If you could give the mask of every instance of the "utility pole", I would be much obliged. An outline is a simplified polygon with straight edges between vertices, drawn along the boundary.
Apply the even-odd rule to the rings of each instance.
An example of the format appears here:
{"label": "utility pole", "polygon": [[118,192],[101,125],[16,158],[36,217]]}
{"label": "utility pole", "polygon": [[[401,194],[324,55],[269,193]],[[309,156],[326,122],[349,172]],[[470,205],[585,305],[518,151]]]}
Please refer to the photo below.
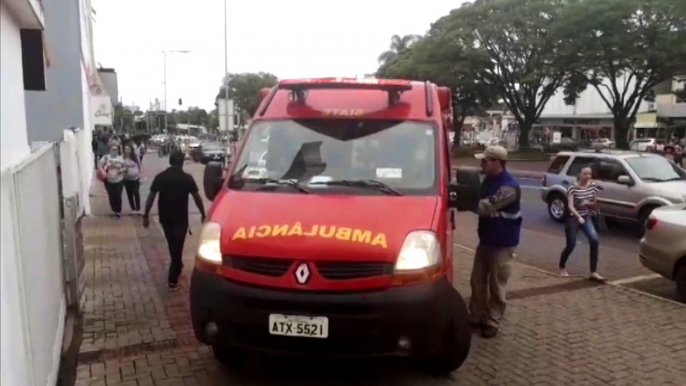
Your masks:
{"label": "utility pole", "polygon": [[228,36],[227,5],[227,0],[224,0],[224,42],[225,64],[224,90],[225,102],[225,126],[229,139],[229,143],[231,147],[231,153],[235,155],[235,145],[233,142],[232,133],[229,132],[229,84],[228,61]]}
{"label": "utility pole", "polygon": [[164,108],[165,106],[164,115],[164,131],[166,131],[167,127],[167,106],[168,108],[167,101],[167,59],[166,61],[167,56],[167,52],[163,50],[164,58]]}

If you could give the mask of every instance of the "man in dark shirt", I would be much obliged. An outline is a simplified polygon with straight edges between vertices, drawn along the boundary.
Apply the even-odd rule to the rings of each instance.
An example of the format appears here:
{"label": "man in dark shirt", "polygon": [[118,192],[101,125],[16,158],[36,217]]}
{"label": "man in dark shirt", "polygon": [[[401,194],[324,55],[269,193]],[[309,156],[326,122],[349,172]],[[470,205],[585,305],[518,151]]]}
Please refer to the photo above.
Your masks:
{"label": "man in dark shirt", "polygon": [[185,239],[189,227],[188,210],[188,198],[191,194],[201,214],[202,222],[204,222],[206,217],[202,200],[198,192],[198,188],[192,176],[181,169],[184,163],[184,154],[178,151],[170,153],[169,159],[170,167],[155,176],[150,189],[150,193],[147,200],[143,220],[144,227],[149,227],[149,214],[156,197],[159,192],[158,208],[159,221],[163,229],[169,248],[171,259],[168,277],[168,282],[170,290],[177,290],[179,285],[178,280],[183,268],[182,256]]}

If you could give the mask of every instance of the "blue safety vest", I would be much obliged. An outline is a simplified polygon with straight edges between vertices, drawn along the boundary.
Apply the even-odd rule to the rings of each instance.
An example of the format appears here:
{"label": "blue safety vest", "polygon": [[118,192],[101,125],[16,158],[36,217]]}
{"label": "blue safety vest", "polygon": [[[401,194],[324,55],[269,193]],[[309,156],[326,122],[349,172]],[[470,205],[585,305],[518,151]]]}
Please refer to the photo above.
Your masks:
{"label": "blue safety vest", "polygon": [[515,247],[519,245],[522,220],[521,208],[520,205],[521,193],[519,185],[515,178],[509,172],[505,171],[496,177],[487,176],[482,183],[481,190],[481,199],[488,199],[496,194],[501,187],[506,186],[511,186],[515,188],[517,192],[517,200],[506,206],[491,216],[479,216],[478,229],[478,234],[480,241],[480,245],[491,247]]}

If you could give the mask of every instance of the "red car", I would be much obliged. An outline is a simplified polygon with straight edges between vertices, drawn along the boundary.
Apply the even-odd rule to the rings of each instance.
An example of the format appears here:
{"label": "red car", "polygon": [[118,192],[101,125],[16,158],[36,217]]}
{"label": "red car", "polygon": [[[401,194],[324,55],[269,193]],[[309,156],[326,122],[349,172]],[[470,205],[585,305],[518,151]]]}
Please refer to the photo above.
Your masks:
{"label": "red car", "polygon": [[434,372],[447,373],[461,366],[469,353],[472,333],[464,300],[453,286],[452,234],[456,224],[451,209],[473,210],[478,202],[479,176],[473,172],[459,172],[460,185],[451,185],[448,134],[441,114],[451,106],[450,90],[430,83],[392,80],[331,79],[282,80],[272,89],[261,92],[262,102],[225,175],[220,164],[209,163],[205,170],[204,192],[213,202],[201,235],[189,292],[194,333],[200,341],[212,345],[215,355],[225,363],[237,359],[245,349],[308,356],[357,357],[380,356],[410,356]]}

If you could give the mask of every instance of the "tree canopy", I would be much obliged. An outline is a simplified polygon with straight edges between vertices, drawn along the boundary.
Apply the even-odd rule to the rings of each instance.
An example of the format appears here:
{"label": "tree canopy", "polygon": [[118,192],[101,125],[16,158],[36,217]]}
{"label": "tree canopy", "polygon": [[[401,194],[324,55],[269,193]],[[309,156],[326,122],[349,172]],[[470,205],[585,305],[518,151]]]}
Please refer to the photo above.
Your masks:
{"label": "tree canopy", "polygon": [[662,82],[686,73],[686,2],[666,0],[579,0],[563,10],[558,34],[566,40],[567,50],[566,60],[575,64],[565,88],[568,103],[573,102],[581,91],[590,86],[596,90],[614,117],[615,137],[618,147],[628,147],[628,131],[643,101],[653,97],[653,88]]}
{"label": "tree canopy", "polygon": [[[278,78],[270,73],[261,72],[257,73],[247,73],[229,74],[229,97],[233,98],[236,108],[244,115],[251,117],[253,116],[260,104],[260,89],[268,87],[273,87],[278,82]],[[224,98],[224,85],[226,82],[223,83],[216,98]]]}
{"label": "tree canopy", "polygon": [[[562,88],[567,103],[573,104],[580,93],[590,87],[598,93],[614,116],[615,138],[618,146],[627,146],[628,131],[642,102],[651,97],[655,86],[664,81],[686,74],[686,1],[660,0],[476,0],[454,10],[434,23],[427,35],[394,54],[382,54],[377,76],[429,80],[455,89],[457,116],[471,114],[488,104],[502,100],[519,124],[521,147],[528,147],[530,129],[537,123],[548,101]],[[677,96],[683,96],[686,91],[676,91]]]}
{"label": "tree canopy", "polygon": [[455,138],[455,145],[459,146],[460,134],[467,116],[480,115],[484,110],[492,105],[497,99],[494,89],[485,83],[478,73],[479,69],[486,65],[487,58],[478,51],[465,49],[461,43],[442,35],[429,35],[415,42],[412,48],[405,51],[392,61],[380,67],[376,76],[390,78],[428,80],[434,83],[451,88],[453,92],[453,115],[456,133]]}
{"label": "tree canopy", "polygon": [[390,49],[382,53],[378,58],[378,62],[383,65],[388,63],[395,59],[401,53],[406,50],[421,37],[417,35],[406,35],[402,36],[398,35],[393,35],[391,39]]}
{"label": "tree canopy", "polygon": [[[521,147],[528,147],[528,133],[540,115],[546,103],[562,84],[567,72],[567,64],[559,59],[560,41],[551,32],[557,22],[559,10],[564,0],[479,0],[472,4],[467,3],[434,23],[426,37],[414,46],[405,54],[400,54],[391,63],[380,66],[380,74],[397,75],[409,75],[417,79],[428,80],[453,88],[456,92],[456,106],[461,110],[461,114],[472,114],[474,110],[496,102],[501,98],[517,120],[521,129],[520,143]],[[419,71],[410,71],[416,67]]]}

